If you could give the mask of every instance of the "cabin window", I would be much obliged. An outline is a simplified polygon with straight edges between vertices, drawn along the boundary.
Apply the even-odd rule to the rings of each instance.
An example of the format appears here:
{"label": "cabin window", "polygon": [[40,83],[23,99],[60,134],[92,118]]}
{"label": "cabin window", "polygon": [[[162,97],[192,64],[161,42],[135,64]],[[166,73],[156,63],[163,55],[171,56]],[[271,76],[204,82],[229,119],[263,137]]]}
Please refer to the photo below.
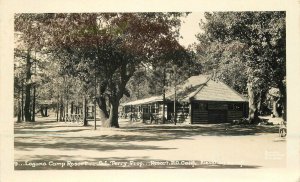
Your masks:
{"label": "cabin window", "polygon": [[153,113],[156,113],[157,110],[153,104],[151,107],[151,111],[149,112]]}
{"label": "cabin window", "polygon": [[149,109],[147,108],[143,108],[143,112],[145,113],[149,113]]}

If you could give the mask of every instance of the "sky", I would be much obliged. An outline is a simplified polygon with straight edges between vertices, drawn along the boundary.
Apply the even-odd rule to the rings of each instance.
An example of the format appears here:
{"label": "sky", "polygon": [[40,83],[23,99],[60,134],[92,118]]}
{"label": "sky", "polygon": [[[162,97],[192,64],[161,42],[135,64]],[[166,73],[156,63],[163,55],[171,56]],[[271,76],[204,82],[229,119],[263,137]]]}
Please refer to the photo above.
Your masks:
{"label": "sky", "polygon": [[201,32],[199,25],[200,21],[200,19],[204,19],[204,12],[193,12],[186,17],[187,18],[182,18],[183,21],[181,26],[180,33],[183,38],[179,40],[180,44],[186,47],[190,44],[197,42],[195,35]]}

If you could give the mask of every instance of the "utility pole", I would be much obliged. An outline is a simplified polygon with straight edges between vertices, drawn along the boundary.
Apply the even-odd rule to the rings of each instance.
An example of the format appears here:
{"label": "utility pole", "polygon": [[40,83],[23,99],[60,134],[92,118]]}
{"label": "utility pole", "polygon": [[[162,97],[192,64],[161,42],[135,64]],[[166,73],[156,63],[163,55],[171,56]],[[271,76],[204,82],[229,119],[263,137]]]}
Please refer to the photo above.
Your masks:
{"label": "utility pole", "polygon": [[33,102],[32,111],[33,109],[32,113],[33,111],[32,116],[32,122],[35,122],[35,110],[36,96],[36,86],[34,82],[33,95]]}
{"label": "utility pole", "polygon": [[59,97],[60,99],[59,93],[57,99],[56,113],[56,121],[59,122],[59,105],[60,107],[59,101]]}
{"label": "utility pole", "polygon": [[24,80],[22,77],[21,82],[21,121],[24,121]]}
{"label": "utility pole", "polygon": [[163,73],[163,109],[162,107],[163,111],[162,118],[162,123],[165,124],[165,111],[166,113],[165,108],[165,101],[166,103],[165,94],[166,80],[166,69],[164,66]]}
{"label": "utility pole", "polygon": [[177,119],[176,104],[176,66],[172,67],[174,68],[174,79],[173,77],[174,81],[174,123],[176,126]]}
{"label": "utility pole", "polygon": [[94,81],[95,82],[94,85],[95,83],[94,88],[94,130],[96,130],[97,129],[96,124],[96,96],[97,92],[96,94],[97,90],[97,86],[96,83],[97,85],[96,74],[96,65],[95,66],[94,64],[95,68],[94,78],[95,76]]}

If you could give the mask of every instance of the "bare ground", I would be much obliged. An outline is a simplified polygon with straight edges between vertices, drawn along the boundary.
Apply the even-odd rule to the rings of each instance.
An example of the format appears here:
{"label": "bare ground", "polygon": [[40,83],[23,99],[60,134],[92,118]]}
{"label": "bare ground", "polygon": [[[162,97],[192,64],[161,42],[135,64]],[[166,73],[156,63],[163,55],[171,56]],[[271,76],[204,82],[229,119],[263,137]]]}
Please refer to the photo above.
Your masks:
{"label": "bare ground", "polygon": [[[137,169],[162,168],[272,168],[285,167],[286,157],[286,144],[285,139],[278,136],[278,125],[270,126],[250,126],[223,124],[207,124],[197,125],[179,124],[175,126],[170,124],[161,125],[155,125],[145,124],[138,122],[130,123],[124,119],[120,121],[120,128],[116,129],[105,129],[100,126],[95,131],[93,125],[85,127],[75,123],[54,122],[54,118],[37,118],[37,123],[15,123],[15,169],[126,169],[130,168]],[[61,162],[66,164],[60,167]]]}

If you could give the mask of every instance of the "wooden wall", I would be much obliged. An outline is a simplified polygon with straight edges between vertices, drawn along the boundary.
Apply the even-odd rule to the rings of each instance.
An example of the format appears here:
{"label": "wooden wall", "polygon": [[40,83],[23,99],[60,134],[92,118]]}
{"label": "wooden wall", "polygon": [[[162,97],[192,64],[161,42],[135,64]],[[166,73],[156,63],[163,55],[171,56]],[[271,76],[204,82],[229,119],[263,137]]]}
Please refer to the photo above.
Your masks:
{"label": "wooden wall", "polygon": [[[192,124],[209,123],[214,123],[231,122],[234,120],[241,119],[246,116],[245,115],[246,111],[247,103],[233,102],[218,102],[202,101],[204,102],[199,101],[195,101],[191,103],[193,104],[192,108]],[[196,106],[200,104],[200,102],[202,106]],[[240,106],[237,108],[235,107]]]}
{"label": "wooden wall", "polygon": [[228,121],[230,121],[231,123],[231,121],[243,118],[243,111],[229,111],[226,113],[228,113],[227,117]]}
{"label": "wooden wall", "polygon": [[208,111],[201,111],[193,110],[192,115],[192,124],[203,123],[208,123]]}

